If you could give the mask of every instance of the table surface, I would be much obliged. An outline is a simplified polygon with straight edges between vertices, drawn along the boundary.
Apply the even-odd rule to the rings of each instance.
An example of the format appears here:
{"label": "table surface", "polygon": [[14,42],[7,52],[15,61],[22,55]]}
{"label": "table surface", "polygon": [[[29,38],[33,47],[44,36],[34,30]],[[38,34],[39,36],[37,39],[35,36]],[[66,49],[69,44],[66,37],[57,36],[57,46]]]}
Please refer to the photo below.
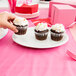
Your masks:
{"label": "table surface", "polygon": [[[73,44],[71,45],[75,46],[75,44],[73,38],[69,29],[65,30],[67,31],[67,35],[68,34],[70,39],[69,42],[64,45],[62,45],[62,46],[50,49],[36,49],[24,47],[19,45],[14,42],[13,42],[12,38],[13,32],[9,30],[8,34],[2,39],[0,41],[0,76],[76,76],[76,61],[75,61],[66,55],[66,51],[68,47],[69,49],[69,46],[67,45]],[[38,18],[47,18],[48,16],[48,9],[41,9],[40,13],[40,17]],[[34,26],[33,23],[32,25],[30,20],[30,26]],[[74,48],[76,49],[76,47],[74,47]],[[46,10],[46,14],[45,12]]]}

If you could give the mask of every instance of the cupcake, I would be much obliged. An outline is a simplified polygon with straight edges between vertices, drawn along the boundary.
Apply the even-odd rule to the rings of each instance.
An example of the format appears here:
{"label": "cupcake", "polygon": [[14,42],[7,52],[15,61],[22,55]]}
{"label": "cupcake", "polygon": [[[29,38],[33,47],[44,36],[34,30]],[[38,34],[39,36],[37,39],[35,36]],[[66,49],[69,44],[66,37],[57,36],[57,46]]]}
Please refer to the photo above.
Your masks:
{"label": "cupcake", "polygon": [[48,35],[48,30],[49,32],[47,23],[40,23],[36,26],[35,27],[34,32],[35,30],[35,36],[37,40],[46,40]]}
{"label": "cupcake", "polygon": [[64,24],[54,24],[56,25],[52,25],[50,32],[51,32],[51,39],[55,41],[59,41],[63,38],[65,30],[65,29],[63,25]]}
{"label": "cupcake", "polygon": [[18,30],[18,32],[14,34],[22,35],[26,34],[27,29],[28,25],[28,21],[24,18],[22,17],[18,17],[16,18],[15,18],[13,22],[14,26],[16,26],[16,27]]}

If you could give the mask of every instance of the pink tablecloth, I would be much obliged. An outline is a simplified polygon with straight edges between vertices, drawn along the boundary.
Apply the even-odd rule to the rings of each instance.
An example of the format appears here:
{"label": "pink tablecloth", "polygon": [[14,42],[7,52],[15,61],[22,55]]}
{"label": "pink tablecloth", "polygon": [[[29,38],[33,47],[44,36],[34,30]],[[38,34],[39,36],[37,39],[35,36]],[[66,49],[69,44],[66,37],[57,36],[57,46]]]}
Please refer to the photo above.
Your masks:
{"label": "pink tablecloth", "polygon": [[[66,55],[67,47],[68,49],[70,45],[76,46],[75,45],[75,41],[74,41],[72,36],[69,30],[68,29],[66,30],[68,35],[69,35],[69,39],[68,43],[65,44],[59,47],[54,48],[50,49],[42,49],[44,50],[37,49],[27,48],[19,45],[13,42],[12,37],[13,32],[9,31],[7,35],[1,40],[0,41],[0,76],[76,76],[76,61],[75,61]],[[42,17],[46,16],[47,14],[45,15],[45,13],[40,13],[44,16]],[[30,21],[30,26],[34,26],[31,23]],[[40,10],[43,11],[45,10]],[[74,47],[75,48],[76,50],[76,47]]]}

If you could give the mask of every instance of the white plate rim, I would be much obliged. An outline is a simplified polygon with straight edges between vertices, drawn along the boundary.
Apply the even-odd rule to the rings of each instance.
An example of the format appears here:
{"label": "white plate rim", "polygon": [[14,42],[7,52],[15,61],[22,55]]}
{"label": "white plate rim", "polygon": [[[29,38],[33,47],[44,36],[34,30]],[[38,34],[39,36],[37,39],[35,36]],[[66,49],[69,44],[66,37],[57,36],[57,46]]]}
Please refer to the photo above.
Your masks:
{"label": "white plate rim", "polygon": [[[25,47],[33,48],[37,49],[41,49],[54,48],[60,46],[68,42],[69,40],[69,38],[67,34],[66,33],[67,38],[68,39],[61,44],[59,44],[55,46],[50,47],[52,46],[48,47],[50,46],[46,47],[39,47],[26,45],[21,44],[17,42],[14,38],[15,33],[14,35],[13,33],[12,37],[13,41],[18,44]],[[29,29],[33,28],[35,27],[29,27]]]}
{"label": "white plate rim", "polygon": [[0,35],[0,40],[5,37],[8,32],[8,29],[4,29],[4,33],[5,32],[1,37]]}
{"label": "white plate rim", "polygon": [[[31,14],[27,14],[15,12],[15,14],[24,15],[31,15]],[[32,14],[36,14],[40,12],[38,11],[39,12],[32,13]]]}
{"label": "white plate rim", "polygon": [[35,18],[39,16],[40,15],[39,10],[38,12],[31,14],[25,14],[16,12],[15,14],[26,18],[28,19],[31,18]]}

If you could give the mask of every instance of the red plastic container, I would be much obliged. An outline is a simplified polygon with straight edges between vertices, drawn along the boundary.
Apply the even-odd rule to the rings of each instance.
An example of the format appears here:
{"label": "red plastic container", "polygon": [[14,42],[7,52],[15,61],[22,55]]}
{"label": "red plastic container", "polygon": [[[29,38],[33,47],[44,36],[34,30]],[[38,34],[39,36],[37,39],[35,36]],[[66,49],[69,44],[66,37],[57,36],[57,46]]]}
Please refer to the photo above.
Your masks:
{"label": "red plastic container", "polygon": [[27,14],[31,14],[37,12],[38,12],[38,4],[29,5],[27,4],[23,4],[23,5],[19,7],[17,5],[15,8],[15,12],[20,13]]}

